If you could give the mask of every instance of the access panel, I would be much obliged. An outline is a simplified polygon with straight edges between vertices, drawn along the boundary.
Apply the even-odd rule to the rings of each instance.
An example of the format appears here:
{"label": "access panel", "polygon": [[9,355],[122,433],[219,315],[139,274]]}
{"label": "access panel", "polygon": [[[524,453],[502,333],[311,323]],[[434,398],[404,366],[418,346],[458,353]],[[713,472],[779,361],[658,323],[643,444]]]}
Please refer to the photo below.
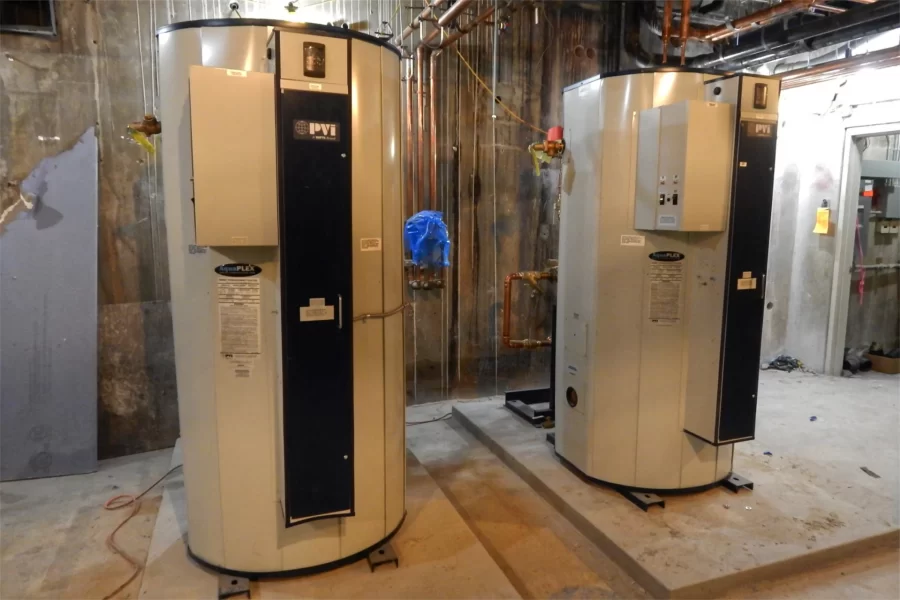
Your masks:
{"label": "access panel", "polygon": [[348,95],[288,90],[280,90],[279,111],[280,242],[282,290],[283,407],[285,507],[286,526],[322,518],[352,515],[354,510],[353,423],[353,376],[351,311],[352,304],[350,134],[350,104]]}

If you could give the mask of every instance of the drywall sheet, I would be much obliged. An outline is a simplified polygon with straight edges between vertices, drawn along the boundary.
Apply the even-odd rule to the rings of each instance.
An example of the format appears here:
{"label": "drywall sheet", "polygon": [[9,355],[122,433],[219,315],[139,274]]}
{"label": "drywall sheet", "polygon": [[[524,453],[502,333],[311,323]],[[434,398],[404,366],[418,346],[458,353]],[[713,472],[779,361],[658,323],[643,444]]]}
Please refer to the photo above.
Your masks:
{"label": "drywall sheet", "polygon": [[0,480],[20,479],[88,472],[97,468],[97,288],[98,158],[96,137],[93,127],[84,133],[72,148],[42,161],[20,185],[19,206],[0,223]]}

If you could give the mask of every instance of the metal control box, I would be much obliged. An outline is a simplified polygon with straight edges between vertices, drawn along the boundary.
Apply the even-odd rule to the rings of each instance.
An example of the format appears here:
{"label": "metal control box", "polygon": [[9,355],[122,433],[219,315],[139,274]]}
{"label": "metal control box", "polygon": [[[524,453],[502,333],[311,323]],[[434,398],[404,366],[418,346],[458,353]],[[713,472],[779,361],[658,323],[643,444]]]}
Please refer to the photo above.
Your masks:
{"label": "metal control box", "polygon": [[[275,88],[273,74],[193,65],[189,68],[190,82],[191,143],[193,167],[195,242],[199,246],[227,247],[232,246],[278,246],[276,170],[275,163]],[[229,111],[225,106],[241,108]]]}
{"label": "metal control box", "polygon": [[638,113],[638,140],[635,197],[635,230],[653,230],[715,232],[725,230],[733,160],[734,104],[689,100],[643,110]]}

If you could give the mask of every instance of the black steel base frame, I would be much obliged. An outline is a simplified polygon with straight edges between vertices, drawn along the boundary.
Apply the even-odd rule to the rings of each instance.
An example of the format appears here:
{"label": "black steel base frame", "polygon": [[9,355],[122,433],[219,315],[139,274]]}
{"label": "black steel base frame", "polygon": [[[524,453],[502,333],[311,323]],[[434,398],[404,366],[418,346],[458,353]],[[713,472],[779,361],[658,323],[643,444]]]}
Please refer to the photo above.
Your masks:
{"label": "black steel base frame", "polygon": [[390,541],[403,525],[407,515],[404,511],[403,518],[394,530],[384,538],[371,546],[349,556],[325,564],[291,570],[263,572],[240,571],[221,567],[208,562],[198,557],[191,551],[189,542],[187,546],[187,554],[194,561],[204,567],[219,573],[240,577],[244,577],[253,581],[264,578],[284,578],[306,576],[332,570],[350,564],[368,557],[372,552],[376,551]]}
{"label": "black steel base frame", "polygon": [[[547,418],[553,418],[554,414],[552,399],[552,387],[506,391],[505,396],[505,405],[508,409],[535,426],[541,426]],[[547,403],[547,408],[535,409],[534,405]]]}
{"label": "black steel base frame", "polygon": [[[697,493],[709,490],[721,485],[736,493],[741,489],[753,490],[753,483],[749,480],[732,472],[722,479],[708,484],[687,488],[669,489],[634,487],[616,484],[588,476],[557,452],[555,453],[560,462],[585,482],[604,486],[620,493],[633,503],[646,512],[650,506],[656,505],[665,508],[665,502],[658,494],[673,495],[684,495]],[[555,445],[555,434],[547,434],[547,441]]]}

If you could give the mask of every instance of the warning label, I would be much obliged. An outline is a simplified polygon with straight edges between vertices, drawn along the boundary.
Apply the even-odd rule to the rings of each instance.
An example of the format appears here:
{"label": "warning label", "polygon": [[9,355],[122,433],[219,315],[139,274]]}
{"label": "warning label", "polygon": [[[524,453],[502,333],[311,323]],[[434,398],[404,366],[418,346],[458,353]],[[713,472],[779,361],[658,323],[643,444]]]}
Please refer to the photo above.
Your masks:
{"label": "warning label", "polygon": [[680,298],[684,267],[682,261],[665,262],[652,260],[649,268],[650,290],[650,298],[649,319],[655,323],[664,324],[673,324],[678,323],[679,319]]}
{"label": "warning label", "polygon": [[220,341],[220,352],[224,354],[260,354],[260,279],[256,277],[235,278],[231,277],[219,277],[217,283]]}

